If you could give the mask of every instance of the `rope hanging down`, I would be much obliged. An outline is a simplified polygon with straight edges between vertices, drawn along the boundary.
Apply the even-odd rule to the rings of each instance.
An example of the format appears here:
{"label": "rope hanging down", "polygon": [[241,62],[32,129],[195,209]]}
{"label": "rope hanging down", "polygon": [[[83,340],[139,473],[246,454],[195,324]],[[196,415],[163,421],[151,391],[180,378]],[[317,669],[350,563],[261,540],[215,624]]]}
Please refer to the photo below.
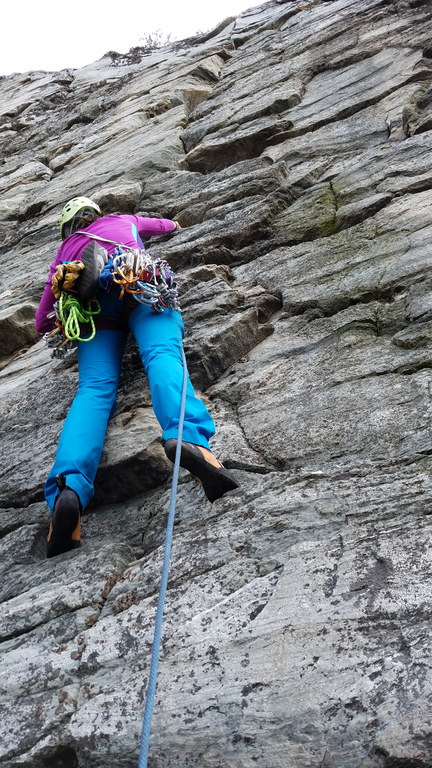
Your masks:
{"label": "rope hanging down", "polygon": [[175,512],[178,480],[185,411],[187,380],[187,366],[184,352],[182,348],[183,372],[183,380],[177,442],[173,473],[169,508],[165,541],[161,581],[158,599],[152,648],[149,676],[146,697],[143,725],[141,736],[138,768],[147,768],[150,738],[151,723],[153,711],[156,687],[159,658],[160,654],[164,606],[166,596]]}

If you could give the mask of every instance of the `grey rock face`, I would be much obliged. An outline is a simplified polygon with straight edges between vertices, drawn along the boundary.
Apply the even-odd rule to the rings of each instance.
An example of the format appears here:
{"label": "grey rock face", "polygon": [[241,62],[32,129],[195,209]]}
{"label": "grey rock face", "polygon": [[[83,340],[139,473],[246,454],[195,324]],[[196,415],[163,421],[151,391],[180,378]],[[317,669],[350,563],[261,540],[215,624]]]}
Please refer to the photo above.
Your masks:
{"label": "grey rock face", "polygon": [[84,513],[82,549],[48,560],[44,559],[48,517],[42,490],[78,379],[75,358],[53,362],[33,328],[34,314],[58,240],[58,215],[65,200],[78,193],[95,198],[108,211],[178,218],[184,230],[151,243],[151,253],[168,259],[178,274],[186,329],[185,348],[193,381],[219,428],[211,446],[241,485],[211,506],[190,474],[181,472],[149,765],[159,768],[415,768],[432,766],[431,683],[431,369],[432,7],[423,0],[270,0],[205,35],[151,52],[136,49],[124,55],[112,53],[78,71],[34,72],[1,79],[0,354],[1,483],[0,488],[0,764],[6,768],[131,768],[136,765],[161,568],[171,472],[134,344],[126,351],[116,413],[110,424],[92,503]]}

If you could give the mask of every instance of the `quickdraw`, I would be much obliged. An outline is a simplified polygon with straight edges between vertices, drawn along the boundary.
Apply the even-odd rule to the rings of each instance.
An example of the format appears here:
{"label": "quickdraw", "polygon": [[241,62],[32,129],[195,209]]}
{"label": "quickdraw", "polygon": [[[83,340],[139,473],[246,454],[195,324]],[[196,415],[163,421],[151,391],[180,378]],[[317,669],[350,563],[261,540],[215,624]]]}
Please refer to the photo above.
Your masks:
{"label": "quickdraw", "polygon": [[113,282],[121,286],[120,299],[124,297],[125,292],[130,293],[138,302],[150,305],[153,310],[159,313],[168,308],[180,311],[180,307],[176,285],[174,281],[174,274],[169,264],[164,260],[153,260],[145,250],[132,250],[125,252],[119,247],[112,260]]}
{"label": "quickdraw", "polygon": [[124,297],[125,293],[130,293],[137,301],[151,306],[154,311],[159,313],[168,308],[180,311],[179,295],[174,279],[174,273],[166,260],[155,260],[143,249],[137,249],[78,229],[77,234],[82,234],[94,240],[113,244],[117,246],[99,279],[99,284],[103,290],[109,290],[110,284],[115,283],[121,286],[120,299]]}

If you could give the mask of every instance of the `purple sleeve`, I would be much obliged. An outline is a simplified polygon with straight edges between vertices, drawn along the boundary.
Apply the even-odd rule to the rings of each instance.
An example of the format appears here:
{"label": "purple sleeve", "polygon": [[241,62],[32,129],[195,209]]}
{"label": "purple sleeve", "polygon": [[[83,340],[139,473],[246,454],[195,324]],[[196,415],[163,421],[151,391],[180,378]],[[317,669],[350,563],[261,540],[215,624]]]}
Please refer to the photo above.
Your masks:
{"label": "purple sleeve", "polygon": [[134,219],[139,234],[145,237],[155,235],[159,235],[175,231],[176,227],[174,221],[168,219],[158,218],[149,218],[137,216],[130,217]]}
{"label": "purple sleeve", "polygon": [[51,289],[51,285],[52,277],[58,264],[61,260],[60,249],[51,265],[38,308],[36,312],[35,321],[35,327],[38,332],[42,334],[51,331],[54,327],[54,318],[48,318],[47,315],[54,311],[53,310],[55,299]]}

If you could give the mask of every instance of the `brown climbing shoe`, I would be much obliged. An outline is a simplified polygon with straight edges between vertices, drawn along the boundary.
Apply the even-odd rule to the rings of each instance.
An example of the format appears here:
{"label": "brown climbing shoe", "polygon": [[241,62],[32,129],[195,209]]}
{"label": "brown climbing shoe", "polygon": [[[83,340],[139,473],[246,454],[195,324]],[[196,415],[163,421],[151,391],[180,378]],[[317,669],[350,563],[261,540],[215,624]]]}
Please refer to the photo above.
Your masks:
{"label": "brown climbing shoe", "polygon": [[55,503],[54,514],[50,523],[47,541],[47,558],[53,557],[73,549],[80,548],[80,516],[81,512],[80,503],[77,495],[72,489],[65,487],[58,496]]}
{"label": "brown climbing shoe", "polygon": [[[180,460],[180,465],[196,477],[202,484],[205,493],[209,501],[213,502],[229,491],[238,488],[238,484],[223,466],[208,449],[188,442],[182,442],[182,446]],[[175,458],[177,439],[173,438],[168,440],[163,443],[164,450],[168,458],[174,463]]]}

